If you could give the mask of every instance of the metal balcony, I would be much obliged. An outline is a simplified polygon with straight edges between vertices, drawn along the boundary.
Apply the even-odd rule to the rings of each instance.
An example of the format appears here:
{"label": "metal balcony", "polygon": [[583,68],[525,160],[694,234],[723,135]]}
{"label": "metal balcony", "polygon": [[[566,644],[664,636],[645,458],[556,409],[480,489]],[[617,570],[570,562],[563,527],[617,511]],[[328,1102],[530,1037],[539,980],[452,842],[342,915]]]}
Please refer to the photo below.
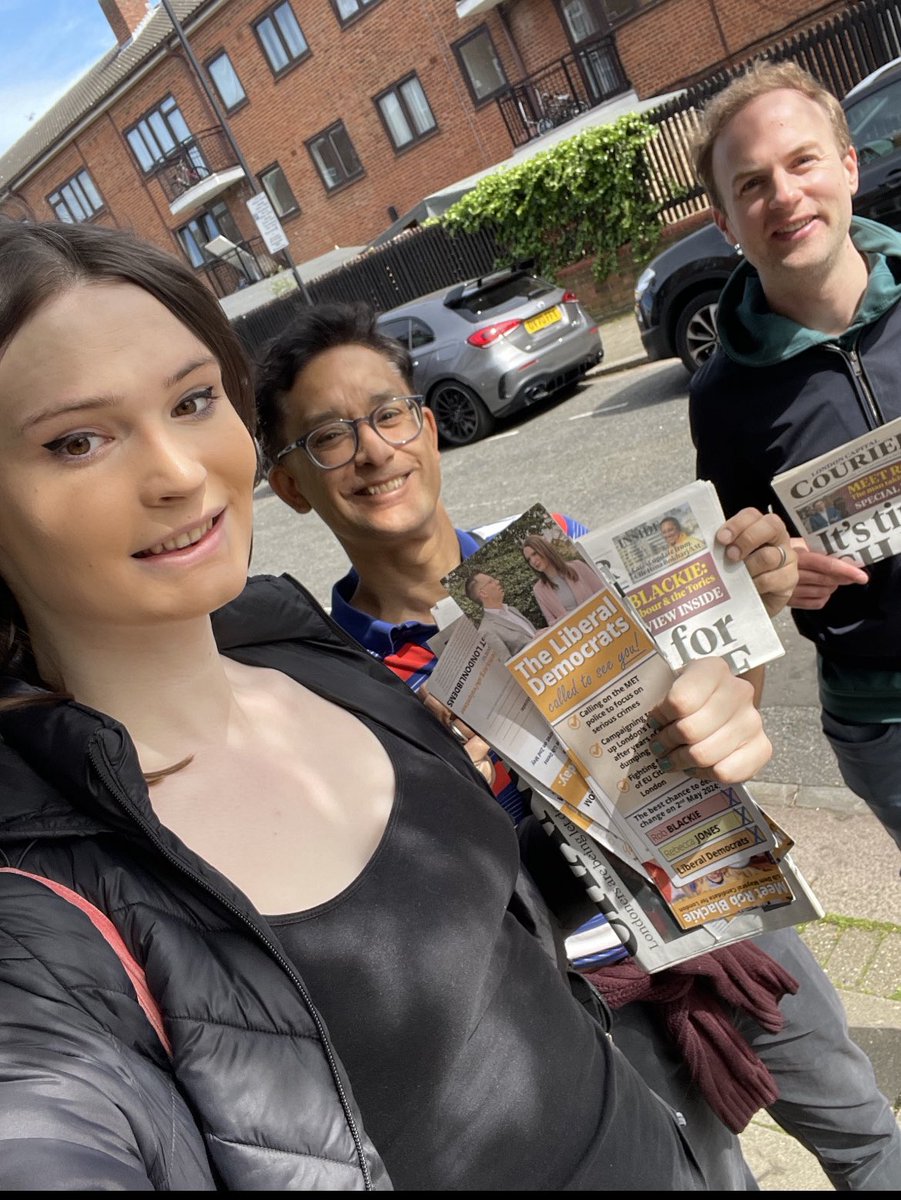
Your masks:
{"label": "metal balcony", "polygon": [[496,99],[515,149],[613,97],[627,91],[630,85],[620,62],[613,38],[605,37],[585,44],[576,51],[556,60],[510,87]]}
{"label": "metal balcony", "polygon": [[244,178],[244,171],[238,163],[230,142],[219,126],[199,133],[181,144],[162,161],[155,174],[161,185],[173,216],[183,215],[206,204]]}

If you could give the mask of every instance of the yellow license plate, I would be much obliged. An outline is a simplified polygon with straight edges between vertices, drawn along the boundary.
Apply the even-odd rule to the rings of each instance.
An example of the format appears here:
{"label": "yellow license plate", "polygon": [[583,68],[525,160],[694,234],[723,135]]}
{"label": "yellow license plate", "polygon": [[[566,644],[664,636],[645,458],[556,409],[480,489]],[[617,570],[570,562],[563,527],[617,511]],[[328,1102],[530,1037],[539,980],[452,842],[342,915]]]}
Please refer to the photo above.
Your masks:
{"label": "yellow license plate", "polygon": [[561,310],[559,306],[555,306],[542,312],[530,319],[524,321],[524,327],[529,334],[534,333],[551,325],[561,320],[562,316]]}

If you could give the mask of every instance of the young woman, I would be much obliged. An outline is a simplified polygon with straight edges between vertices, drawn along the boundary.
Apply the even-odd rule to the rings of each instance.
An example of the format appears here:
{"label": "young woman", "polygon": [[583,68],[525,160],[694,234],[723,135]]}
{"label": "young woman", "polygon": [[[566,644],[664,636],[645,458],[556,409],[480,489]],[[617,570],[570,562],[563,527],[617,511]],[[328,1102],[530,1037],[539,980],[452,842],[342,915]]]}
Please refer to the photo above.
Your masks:
{"label": "young woman", "polygon": [[[398,679],[343,635],[299,584],[287,577],[246,580],[256,463],[247,366],[217,302],[181,264],[118,230],[50,225],[0,227],[0,697],[0,1188],[83,1190],[698,1189],[706,1185],[674,1113],[648,1089],[606,1035],[607,1012],[584,980],[560,972],[548,909],[522,874],[512,825],[457,743]],[[748,689],[717,662],[688,668],[655,714],[668,758],[726,780],[750,777],[770,754]]]}
{"label": "young woman", "polygon": [[539,578],[533,586],[533,593],[547,624],[551,625],[599,590],[597,575],[588,565],[580,560],[567,561],[545,537],[535,534],[526,536],[522,544],[522,552],[526,561]]}

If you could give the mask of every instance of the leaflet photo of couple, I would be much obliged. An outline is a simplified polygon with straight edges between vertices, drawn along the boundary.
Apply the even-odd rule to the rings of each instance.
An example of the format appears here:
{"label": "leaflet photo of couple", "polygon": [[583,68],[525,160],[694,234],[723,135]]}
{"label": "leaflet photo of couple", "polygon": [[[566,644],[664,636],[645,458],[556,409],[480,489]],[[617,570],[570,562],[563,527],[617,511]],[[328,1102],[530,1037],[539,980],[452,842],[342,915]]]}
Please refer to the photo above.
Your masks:
{"label": "leaflet photo of couple", "polygon": [[463,579],[448,580],[448,589],[463,610],[477,625],[499,657],[506,659],[523,649],[542,631],[604,587],[607,583],[595,567],[580,556],[560,524],[538,505],[497,535],[473,557],[472,566]]}

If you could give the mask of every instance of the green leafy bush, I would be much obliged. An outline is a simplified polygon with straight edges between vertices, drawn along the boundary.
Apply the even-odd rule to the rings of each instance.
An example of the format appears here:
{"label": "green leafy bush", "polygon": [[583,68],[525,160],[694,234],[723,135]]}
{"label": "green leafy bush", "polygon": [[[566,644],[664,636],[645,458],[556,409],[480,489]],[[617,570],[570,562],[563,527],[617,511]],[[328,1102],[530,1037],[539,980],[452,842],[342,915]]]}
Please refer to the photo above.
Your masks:
{"label": "green leafy bush", "polygon": [[490,226],[507,260],[535,258],[539,272],[548,275],[585,257],[594,257],[593,276],[598,284],[617,269],[619,248],[630,244],[634,262],[648,261],[658,243],[662,226],[649,187],[644,148],[653,132],[645,118],[630,113],[611,125],[593,127],[538,153],[522,164],[501,169],[484,178],[440,218],[447,230],[472,232]]}

